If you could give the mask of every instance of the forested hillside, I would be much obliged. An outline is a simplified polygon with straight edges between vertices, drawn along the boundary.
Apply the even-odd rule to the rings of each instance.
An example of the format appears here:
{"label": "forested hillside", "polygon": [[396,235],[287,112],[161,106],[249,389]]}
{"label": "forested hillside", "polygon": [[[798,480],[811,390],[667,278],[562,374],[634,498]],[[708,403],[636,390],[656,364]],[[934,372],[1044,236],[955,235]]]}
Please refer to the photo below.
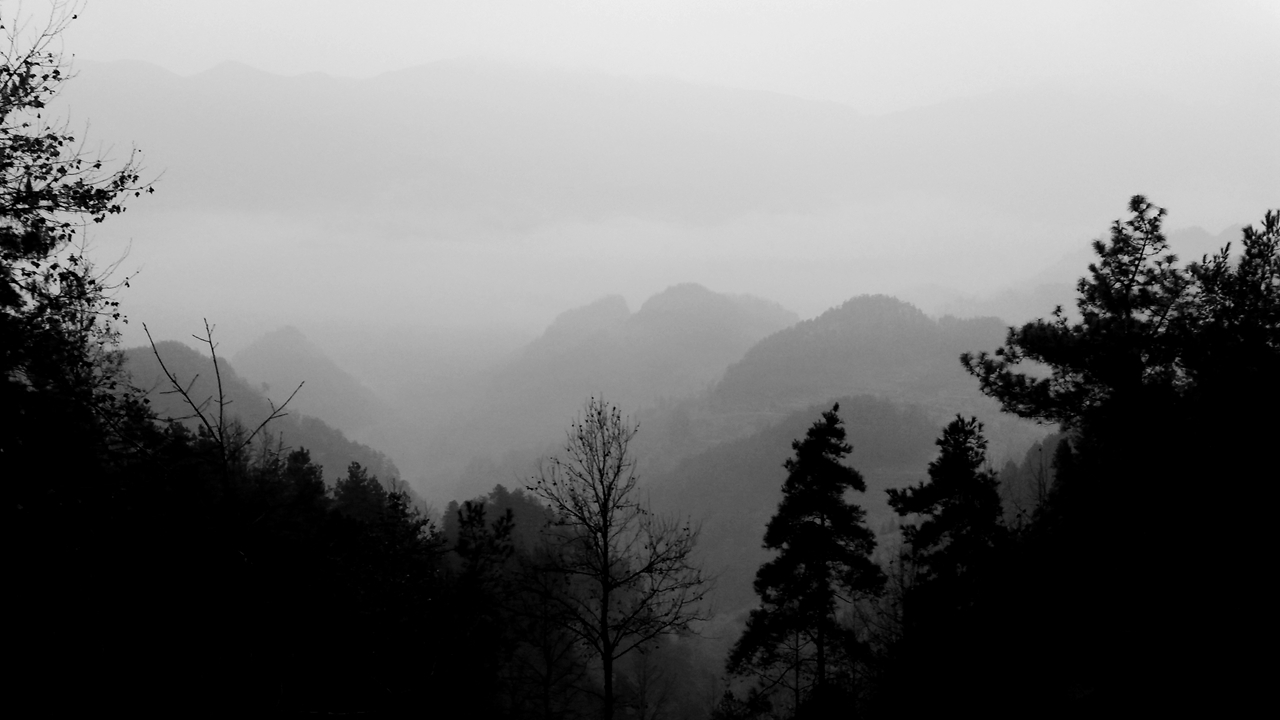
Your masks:
{"label": "forested hillside", "polygon": [[[217,413],[220,393],[226,404],[228,422],[234,419],[251,431],[274,413],[298,386],[284,387],[265,393],[247,383],[227,361],[219,358],[219,372],[215,374],[212,359],[183,343],[162,340],[154,347],[131,348],[124,352],[124,367],[134,385],[143,390],[152,411],[161,419],[184,419],[189,428],[196,430],[200,424],[186,400],[177,392],[161,367],[161,361],[190,397],[211,416]],[[344,475],[352,462],[357,462],[372,474],[389,481],[400,477],[400,472],[392,461],[381,452],[351,440],[325,420],[299,412],[293,404],[306,393],[318,391],[304,385],[286,410],[287,414],[271,422],[264,430],[263,440],[290,450],[307,449],[313,463],[324,469],[324,478],[331,484]]]}

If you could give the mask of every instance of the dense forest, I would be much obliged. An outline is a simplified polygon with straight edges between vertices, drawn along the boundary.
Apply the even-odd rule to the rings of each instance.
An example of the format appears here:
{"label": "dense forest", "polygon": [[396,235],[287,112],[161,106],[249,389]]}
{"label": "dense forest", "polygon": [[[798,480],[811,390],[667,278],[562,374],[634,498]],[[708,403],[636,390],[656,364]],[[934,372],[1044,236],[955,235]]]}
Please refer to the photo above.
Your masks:
{"label": "dense forest", "polygon": [[[933,318],[894,297],[861,294],[809,321],[763,299],[678,284],[633,311],[615,297],[570,312],[489,376],[451,444],[486,456],[451,455],[458,488],[448,505],[434,507],[367,438],[384,406],[292,329],[272,334],[227,361],[208,322],[189,345],[168,340],[121,348],[119,300],[129,283],[96,265],[83,236],[163,186],[144,179],[136,154],[114,163],[87,154],[67,128],[42,116],[66,76],[55,24],[26,48],[13,41],[0,70],[0,457],[9,480],[12,701],[50,714],[108,708],[151,714],[435,714],[511,718],[771,718],[882,717],[966,712],[1043,717],[1198,708],[1220,714],[1265,687],[1264,670],[1240,646],[1265,644],[1266,478],[1280,428],[1280,209],[1241,231],[1238,243],[1186,263],[1170,252],[1162,208],[1134,195],[1076,284],[1073,307],[1044,308],[1044,318],[1009,328],[996,318]],[[615,394],[574,396],[585,380]],[[560,444],[543,444],[547,426],[564,433]],[[299,387],[286,367],[314,374]]]}

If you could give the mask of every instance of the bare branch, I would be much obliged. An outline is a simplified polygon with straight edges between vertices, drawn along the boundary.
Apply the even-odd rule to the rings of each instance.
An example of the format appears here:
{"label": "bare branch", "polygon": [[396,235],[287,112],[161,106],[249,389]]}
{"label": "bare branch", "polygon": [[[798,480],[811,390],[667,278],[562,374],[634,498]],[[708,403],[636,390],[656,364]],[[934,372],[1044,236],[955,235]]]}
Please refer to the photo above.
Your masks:
{"label": "bare branch", "polygon": [[165,392],[175,392],[181,396],[186,404],[191,408],[194,414],[190,417],[196,417],[215,440],[220,443],[220,432],[215,433],[214,428],[202,411],[203,406],[208,403],[196,404],[190,394],[190,389],[194,384],[195,378],[184,388],[173,373],[169,370],[159,352],[155,342],[150,333],[146,323],[142,324],[153,353],[170,384],[173,389]]}
{"label": "bare branch", "polygon": [[594,651],[603,664],[605,705],[611,709],[613,662],[663,635],[680,631],[706,616],[700,610],[708,588],[701,570],[690,559],[699,533],[687,523],[657,516],[638,500],[636,463],[629,446],[639,426],[603,400],[591,397],[578,419],[570,425],[561,454],[542,460],[528,490],[548,504],[556,519],[546,535],[552,549],[545,570],[570,579],[569,591],[554,598],[563,611],[561,625]]}

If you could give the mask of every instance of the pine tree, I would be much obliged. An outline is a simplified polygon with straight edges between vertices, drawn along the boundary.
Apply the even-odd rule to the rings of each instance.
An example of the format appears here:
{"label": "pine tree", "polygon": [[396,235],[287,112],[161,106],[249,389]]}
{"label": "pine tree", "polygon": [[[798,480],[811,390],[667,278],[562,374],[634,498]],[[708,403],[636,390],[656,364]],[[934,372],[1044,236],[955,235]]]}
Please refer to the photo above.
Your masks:
{"label": "pine tree", "polygon": [[870,559],[876,545],[875,534],[865,525],[866,511],[846,498],[850,491],[866,492],[866,484],[860,473],[842,463],[853,448],[848,444],[837,404],[809,429],[804,439],[793,441],[794,456],[783,465],[788,472],[778,510],[767,526],[763,545],[779,554],[759,568],[754,586],[762,605],[750,613],[745,631],[731,653],[729,668],[734,674],[754,673],[771,686],[789,686],[797,711],[808,697],[825,695],[833,658],[849,650],[853,635],[836,621],[838,604],[879,593],[885,581],[883,571]]}
{"label": "pine tree", "polygon": [[944,430],[937,442],[941,453],[928,467],[929,481],[909,488],[888,490],[890,506],[901,516],[921,515],[924,519],[917,525],[906,525],[903,530],[904,540],[910,545],[914,559],[923,571],[925,580],[953,584],[975,565],[983,563],[1004,533],[1001,505],[995,473],[986,464],[986,440],[982,434],[982,424],[973,418],[957,416]]}
{"label": "pine tree", "polygon": [[[1039,636],[1034,648],[1037,683],[1061,673],[1081,704],[1147,703],[1151,697],[1176,698],[1177,709],[1187,713],[1188,692],[1201,692],[1204,702],[1218,703],[1266,680],[1249,677],[1253,668],[1227,663],[1239,638],[1255,635],[1268,596],[1257,568],[1269,562],[1270,503],[1255,501],[1257,469],[1273,466],[1275,438],[1280,435],[1280,298],[1280,211],[1267,211],[1260,229],[1244,229],[1241,254],[1223,251],[1181,266],[1161,230],[1166,212],[1137,195],[1129,203],[1130,218],[1114,222],[1109,239],[1093,243],[1097,259],[1077,285],[1076,319],[1058,309],[1051,317],[1010,329],[1003,348],[961,358],[986,393],[1019,417],[1059,423],[1068,435],[1055,454],[1055,478],[1025,554],[1020,606],[1038,608],[1042,616],[1020,624],[1019,633]],[[1197,520],[1233,516],[1231,549],[1209,541]],[[1202,578],[1211,576],[1231,583],[1229,593]],[[1206,619],[1193,630],[1182,631],[1189,617]],[[1062,692],[1046,686],[1037,695]]]}

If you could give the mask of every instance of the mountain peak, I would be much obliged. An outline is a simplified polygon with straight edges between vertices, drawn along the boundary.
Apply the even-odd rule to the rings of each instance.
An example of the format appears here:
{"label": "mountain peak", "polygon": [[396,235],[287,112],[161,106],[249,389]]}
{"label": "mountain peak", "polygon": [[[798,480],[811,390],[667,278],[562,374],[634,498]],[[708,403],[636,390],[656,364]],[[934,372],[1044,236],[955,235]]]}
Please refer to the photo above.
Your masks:
{"label": "mountain peak", "polygon": [[544,333],[544,337],[562,339],[568,337],[578,337],[617,327],[631,316],[631,312],[624,298],[620,295],[608,295],[588,304],[562,312],[551,324]]}

